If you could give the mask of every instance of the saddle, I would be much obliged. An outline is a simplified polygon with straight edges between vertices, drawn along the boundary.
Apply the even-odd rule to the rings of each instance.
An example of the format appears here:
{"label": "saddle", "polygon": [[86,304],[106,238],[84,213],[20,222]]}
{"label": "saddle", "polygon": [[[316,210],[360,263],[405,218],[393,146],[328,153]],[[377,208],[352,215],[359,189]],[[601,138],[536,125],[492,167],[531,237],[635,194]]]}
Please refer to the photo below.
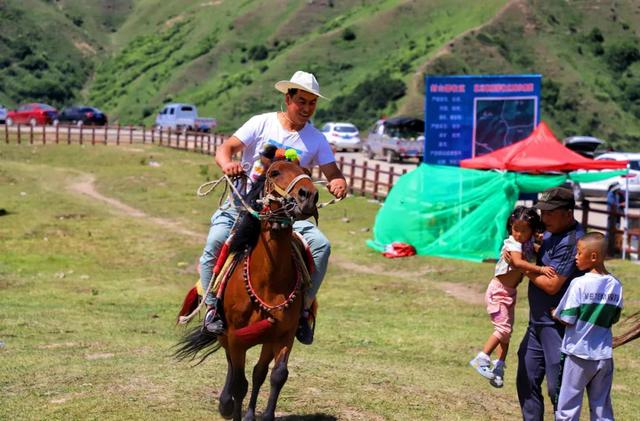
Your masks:
{"label": "saddle", "polygon": [[[302,235],[293,230],[292,242],[294,253],[294,257],[298,262],[302,272],[302,290],[304,291],[311,286],[311,282],[310,275],[315,271],[315,266],[309,245]],[[224,294],[224,289],[226,282],[232,271],[230,269],[236,256],[229,253],[229,245],[231,238],[230,236],[221,249],[212,272],[216,275],[211,291],[219,298]],[[192,313],[204,298],[205,292],[198,277],[193,287],[187,293],[185,297],[177,320]],[[314,301],[314,310],[317,305]]]}

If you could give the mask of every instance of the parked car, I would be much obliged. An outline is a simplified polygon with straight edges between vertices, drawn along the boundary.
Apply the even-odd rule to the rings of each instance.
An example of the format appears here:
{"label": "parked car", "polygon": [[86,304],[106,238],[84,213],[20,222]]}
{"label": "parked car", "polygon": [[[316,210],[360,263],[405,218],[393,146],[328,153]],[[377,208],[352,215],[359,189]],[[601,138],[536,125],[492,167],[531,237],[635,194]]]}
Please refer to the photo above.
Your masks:
{"label": "parked car", "polygon": [[570,136],[572,137],[565,138],[562,143],[568,148],[586,157],[593,159],[595,155],[598,148],[603,146],[605,143],[604,141],[595,137],[587,136]]}
{"label": "parked car", "polygon": [[62,123],[81,125],[106,125],[108,121],[106,115],[100,110],[94,107],[86,106],[71,106],[73,107],[68,107],[62,110],[58,117],[59,122]]}
{"label": "parked car", "polygon": [[424,121],[413,117],[397,117],[386,120],[381,120],[375,123],[370,129],[366,141],[363,146],[363,152],[371,159],[379,157],[385,158],[388,162],[399,161],[408,158],[414,158],[422,159],[424,148]]}
{"label": "parked car", "polygon": [[197,109],[195,105],[190,104],[172,103],[164,106],[156,118],[155,125],[157,128],[166,129],[170,128],[173,130],[192,130],[204,132],[210,132],[216,127],[217,123],[215,118],[210,118],[198,117]]}
{"label": "parked car", "polygon": [[56,124],[58,120],[58,111],[53,107],[49,105],[40,103],[30,103],[19,106],[16,111],[9,111],[7,114],[6,123],[7,125],[18,124],[43,125],[48,124]]}
{"label": "parked car", "polygon": [[6,119],[8,110],[2,105],[0,103],[0,124],[5,124]]}
{"label": "parked car", "polygon": [[355,152],[361,151],[362,147],[362,143],[359,135],[359,131],[356,126],[350,123],[342,122],[329,122],[322,126],[321,130],[328,142],[335,147],[336,151],[345,151],[352,150]]}
{"label": "parked car", "polygon": [[593,196],[606,197],[609,188],[615,184],[619,184],[624,190],[628,179],[629,191],[630,197],[636,198],[640,198],[640,153],[609,152],[595,157],[596,160],[606,159],[611,160],[629,160],[629,174],[594,182],[586,183],[580,183],[579,185],[581,192],[584,196]]}

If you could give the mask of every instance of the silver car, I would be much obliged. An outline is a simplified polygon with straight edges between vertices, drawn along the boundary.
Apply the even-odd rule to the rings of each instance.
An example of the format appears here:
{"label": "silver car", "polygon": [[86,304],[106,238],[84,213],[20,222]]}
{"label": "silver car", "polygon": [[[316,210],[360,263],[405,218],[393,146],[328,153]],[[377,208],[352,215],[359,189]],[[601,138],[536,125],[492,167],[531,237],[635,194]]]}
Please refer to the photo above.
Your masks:
{"label": "silver car", "polygon": [[0,124],[5,124],[6,122],[7,115],[8,111],[4,106],[0,104]]}
{"label": "silver car", "polygon": [[362,147],[362,143],[359,135],[359,131],[355,125],[345,122],[328,122],[323,126],[321,130],[328,142],[335,147],[337,151],[346,151],[350,150],[355,151],[361,151]]}
{"label": "silver car", "polygon": [[605,159],[610,160],[629,160],[629,172],[627,175],[619,176],[595,182],[583,183],[579,185],[583,195],[588,196],[595,196],[606,197],[610,187],[617,184],[624,190],[628,184],[629,188],[629,196],[635,198],[640,198],[640,153],[608,152],[594,158],[597,160]]}

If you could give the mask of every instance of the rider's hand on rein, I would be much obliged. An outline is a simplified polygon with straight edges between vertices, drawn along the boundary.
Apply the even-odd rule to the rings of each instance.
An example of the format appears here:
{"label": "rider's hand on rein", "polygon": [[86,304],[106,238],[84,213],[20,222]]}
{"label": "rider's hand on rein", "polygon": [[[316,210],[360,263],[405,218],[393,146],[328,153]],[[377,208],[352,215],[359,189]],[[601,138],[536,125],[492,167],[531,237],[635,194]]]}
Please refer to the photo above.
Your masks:
{"label": "rider's hand on rein", "polygon": [[245,170],[240,162],[234,161],[230,161],[222,166],[222,169],[223,173],[229,176],[236,176],[241,175],[245,173]]}
{"label": "rider's hand on rein", "polygon": [[342,178],[337,178],[330,181],[327,187],[330,193],[337,198],[341,199],[345,197],[347,193],[346,185],[346,181]]}

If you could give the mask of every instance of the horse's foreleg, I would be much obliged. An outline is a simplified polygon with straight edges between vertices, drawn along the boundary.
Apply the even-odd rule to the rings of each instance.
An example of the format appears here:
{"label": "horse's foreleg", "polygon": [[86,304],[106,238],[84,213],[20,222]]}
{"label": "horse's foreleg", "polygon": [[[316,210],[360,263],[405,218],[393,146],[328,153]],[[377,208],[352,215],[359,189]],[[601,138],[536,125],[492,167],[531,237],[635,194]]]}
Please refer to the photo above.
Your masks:
{"label": "horse's foreleg", "polygon": [[252,381],[252,389],[248,408],[243,421],[251,421],[255,420],[255,412],[259,391],[267,375],[270,362],[273,358],[272,348],[263,345],[259,359],[253,370]]}
{"label": "horse's foreleg", "polygon": [[271,388],[268,403],[262,417],[262,421],[270,421],[275,419],[275,410],[278,398],[283,386],[288,378],[288,367],[287,367],[290,348],[291,347],[283,346],[277,354],[271,374],[270,381]]}
{"label": "horse's foreleg", "polygon": [[243,349],[231,349],[229,353],[231,361],[231,392],[233,399],[233,421],[241,421],[242,413],[242,406],[243,400],[246,395],[248,388],[248,383],[245,374],[246,351]]}
{"label": "horse's foreleg", "polygon": [[230,357],[227,351],[226,354],[228,365],[227,374],[224,386],[221,392],[219,399],[219,411],[222,417],[226,419],[230,419],[233,415],[233,398],[231,394],[232,372],[232,367]]}

